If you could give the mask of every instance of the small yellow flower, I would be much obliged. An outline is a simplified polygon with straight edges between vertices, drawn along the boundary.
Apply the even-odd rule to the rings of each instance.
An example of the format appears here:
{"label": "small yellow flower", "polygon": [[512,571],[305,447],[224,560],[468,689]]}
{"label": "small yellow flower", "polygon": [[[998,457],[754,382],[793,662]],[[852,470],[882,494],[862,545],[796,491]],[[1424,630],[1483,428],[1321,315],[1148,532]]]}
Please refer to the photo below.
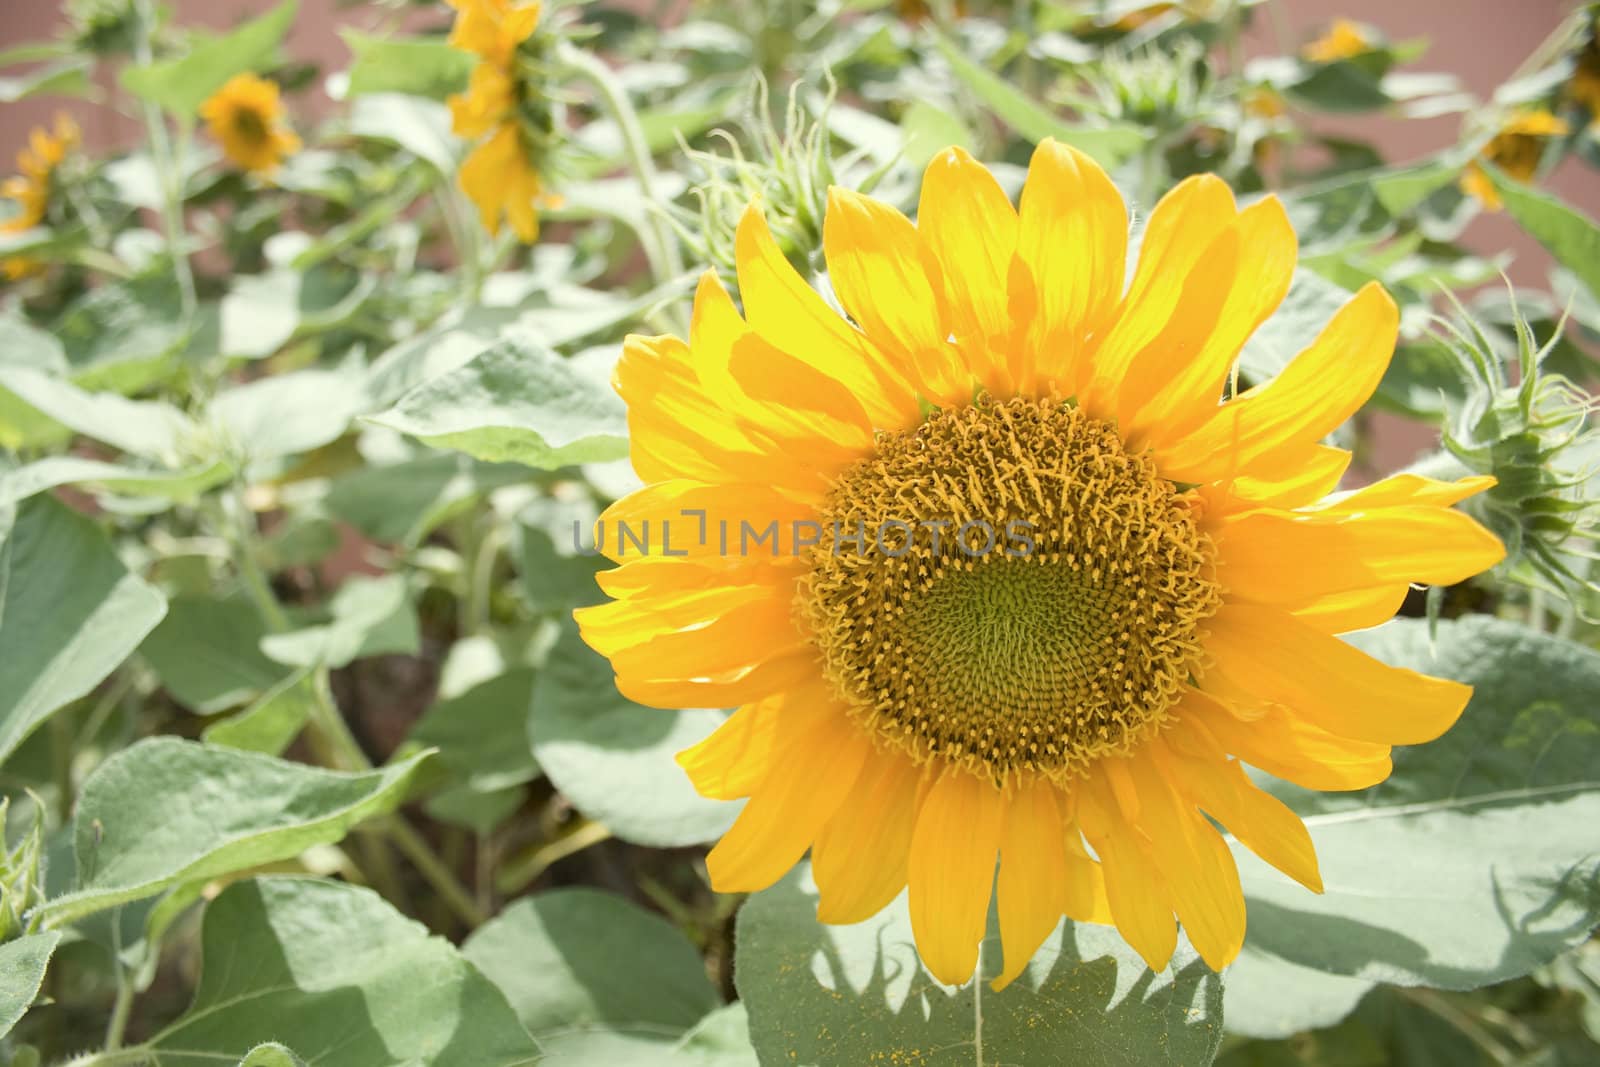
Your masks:
{"label": "small yellow flower", "polygon": [[266,174],[276,170],[284,158],[298,150],[302,142],[284,123],[284,110],[277,84],[249,72],[234,76],[202,105],[200,111],[211,135],[221,146],[226,157],[237,166],[252,173]]}
{"label": "small yellow flower", "polygon": [[[1531,110],[1514,114],[1479,153],[1480,158],[1487,160],[1510,177],[1520,182],[1530,182],[1536,175],[1543,155],[1545,139],[1566,134],[1570,129],[1565,121],[1547,111]],[[1503,205],[1501,196],[1482,167],[1475,161],[1469,164],[1459,183],[1463,191],[1476,198],[1490,211],[1499,211]]]}
{"label": "small yellow flower", "polygon": [[1352,20],[1341,18],[1334,21],[1322,36],[1303,46],[1302,55],[1306,60],[1317,63],[1331,63],[1361,55],[1373,49],[1374,41],[1365,26]]}
{"label": "small yellow flower", "polygon": [[515,123],[505,123],[488,139],[474,149],[463,162],[460,173],[460,186],[478,208],[483,225],[492,233],[498,232],[503,219],[508,222],[519,239],[527,244],[536,240],[539,230],[537,207],[545,200],[540,175],[531,161],[519,128]]}
{"label": "small yellow flower", "polygon": [[[80,140],[80,130],[70,116],[63,113],[57,116],[53,133],[41,127],[31,130],[28,144],[17,155],[18,174],[0,183],[0,196],[15,202],[18,207],[11,216],[0,223],[0,233],[12,234],[26,231],[44,223],[54,187],[55,172],[68,152]],[[37,272],[40,264],[25,257],[17,256],[0,260],[0,273],[12,280]]]}
{"label": "small yellow flower", "polygon": [[[1220,970],[1240,953],[1246,908],[1233,855],[1213,822],[1309,890],[1323,888],[1311,838],[1296,814],[1250,779],[1244,763],[1313,790],[1367,789],[1390,775],[1390,746],[1423,743],[1449,729],[1468,702],[1469,687],[1383,664],[1335,636],[1388,620],[1414,582],[1457,583],[1504,558],[1500,541],[1451,505],[1494,484],[1489,476],[1442,482],[1407,474],[1331,496],[1351,456],[1323,441],[1373,394],[1394,353],[1399,311],[1377,283],[1362,288],[1276,379],[1223,401],[1229,370],[1247,339],[1283,300],[1296,266],[1296,235],[1274,196],[1240,209],[1226,184],[1211,174],[1185,179],[1152,209],[1134,270],[1127,271],[1128,209],[1108,175],[1083,153],[1048,140],[1037,149],[1015,208],[992,174],[959,148],[939,153],[925,174],[916,224],[885,203],[833,188],[822,240],[838,312],[786,262],[758,206],[746,211],[734,242],[742,313],[712,271],[701,279],[688,337],[628,337],[614,378],[627,406],[633,465],[646,485],[606,511],[596,537],[617,568],[599,577],[613,601],[577,613],[586,642],[611,660],[621,692],[648,706],[740,708],[679,761],[705,796],[750,799],[706,861],[713,887],[726,893],[765,889],[810,850],[822,922],[859,923],[907,890],[912,930],[926,967],[946,984],[971,978],[994,894],[1004,960],[997,986],[1012,981],[1062,918],[1114,924],[1153,969],[1166,967],[1176,944],[1175,914],[1204,961]],[[640,552],[613,534],[620,522],[655,539]]]}
{"label": "small yellow flower", "polygon": [[449,98],[453,133],[466,139],[486,138],[464,159],[459,176],[461,187],[478,208],[484,227],[494,234],[506,220],[522,242],[531,242],[538,236],[537,208],[544,200],[536,156],[520,112],[529,90],[519,66],[518,49],[537,29],[540,3],[516,4],[509,0],[449,0],[459,13],[449,39],[452,45],[481,57],[472,73],[467,92]]}

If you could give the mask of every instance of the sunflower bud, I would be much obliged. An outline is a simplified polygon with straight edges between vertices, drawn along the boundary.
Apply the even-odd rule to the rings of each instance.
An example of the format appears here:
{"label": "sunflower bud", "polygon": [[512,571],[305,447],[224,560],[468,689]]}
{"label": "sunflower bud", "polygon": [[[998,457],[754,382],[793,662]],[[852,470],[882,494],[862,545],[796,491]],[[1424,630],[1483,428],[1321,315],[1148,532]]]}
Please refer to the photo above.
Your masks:
{"label": "sunflower bud", "polygon": [[1451,326],[1445,342],[1457,358],[1468,389],[1466,399],[1452,406],[1442,440],[1447,450],[1474,473],[1493,475],[1498,484],[1467,506],[1507,545],[1508,557],[1501,571],[1508,579],[1529,587],[1552,589],[1567,597],[1587,616],[1600,607],[1600,587],[1590,559],[1600,532],[1600,505],[1592,487],[1600,435],[1588,422],[1598,403],[1563,376],[1545,371],[1542,363],[1560,338],[1559,330],[1541,347],[1512,299],[1512,309],[1519,369],[1518,384],[1510,384],[1495,342],[1483,326],[1469,319],[1465,331]]}
{"label": "sunflower bud", "polygon": [[[699,204],[699,212],[676,210],[671,221],[697,259],[713,264],[730,281],[734,273],[734,235],[740,215],[754,199],[763,202],[777,243],[788,261],[807,272],[819,265],[823,220],[829,186],[840,183],[826,126],[826,109],[834,98],[831,83],[822,116],[813,122],[806,114],[795,89],[789,95],[781,134],[773,121],[767,84],[758,78],[753,87],[742,138],[723,129],[714,132],[726,146],[725,151],[684,149],[688,158],[699,170],[702,178],[690,189]],[[852,184],[869,191],[883,175],[879,170]],[[752,143],[754,151],[748,153],[742,142]]]}
{"label": "sunflower bud", "polygon": [[[28,914],[44,897],[41,866],[44,851],[42,806],[36,803],[32,825],[13,848],[0,848],[0,942],[8,942],[28,932]],[[10,802],[9,798],[0,799],[0,829],[7,825]]]}
{"label": "sunflower bud", "polygon": [[133,0],[70,0],[66,6],[70,38],[75,48],[101,56],[127,55],[133,52],[139,29],[140,15]]}
{"label": "sunflower bud", "polygon": [[1112,121],[1130,123],[1150,129],[1159,134],[1183,129],[1212,115],[1217,111],[1206,70],[1203,46],[1186,39],[1163,51],[1143,51],[1123,57],[1108,57],[1099,70],[1087,77],[1088,98],[1079,102],[1085,109]]}

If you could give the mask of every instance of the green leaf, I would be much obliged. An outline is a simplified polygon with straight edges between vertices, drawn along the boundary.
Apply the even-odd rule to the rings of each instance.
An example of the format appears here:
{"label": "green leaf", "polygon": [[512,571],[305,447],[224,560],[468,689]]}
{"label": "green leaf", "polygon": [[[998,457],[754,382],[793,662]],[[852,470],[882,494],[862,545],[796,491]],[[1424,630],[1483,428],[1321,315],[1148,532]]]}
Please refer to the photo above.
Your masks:
{"label": "green leaf", "polygon": [[463,945],[463,954],[503,991],[528,1031],[540,1040],[559,1031],[627,1026],[650,1027],[659,1035],[682,1035],[720,1003],[697,949],[671,924],[615,895],[584,887],[551,891],[520,899],[475,932]]}
{"label": "green leaf", "polygon": [[276,686],[286,674],[285,668],[262,654],[259,645],[267,631],[258,611],[247,599],[187,595],[170,600],[166,616],[139,648],[168,692],[178,703],[199,714],[212,714],[234,706]]}
{"label": "green leaf", "polygon": [[197,114],[201,104],[236,74],[269,68],[276,60],[280,44],[293,22],[298,0],[286,1],[263,15],[244,23],[229,33],[196,43],[180,58],[127,68],[122,75],[122,86],[136,95],[156,103],[179,117],[191,117]]}
{"label": "green leaf", "polygon": [[387,38],[370,35],[344,28],[340,33],[354,56],[348,91],[351,96],[374,93],[393,92],[442,100],[451,94],[465,91],[476,57],[469,53],[451,46],[443,38]]}
{"label": "green leaf", "polygon": [[1292,963],[1257,946],[1248,934],[1241,955],[1226,969],[1223,1004],[1229,1032],[1264,1039],[1287,1038],[1300,1032],[1332,1026],[1346,1017],[1377,984],[1371,980],[1331,974],[1319,969]]}
{"label": "green leaf", "polygon": [[88,694],[137,647],[164,614],[167,605],[159,592],[126,570],[95,523],[48,496],[25,501],[15,512],[15,523],[8,523],[9,509],[0,504],[0,762],[7,758],[34,728],[59,708]]}
{"label": "green leaf", "polygon": [[[1237,848],[1250,915],[1250,943],[1264,967],[1273,959],[1366,981],[1465,990],[1523,975],[1587,938],[1600,920],[1600,854],[1593,831],[1600,814],[1600,653],[1511,623],[1481,616],[1440,624],[1433,644],[1423,620],[1401,620],[1351,637],[1354,643],[1389,663],[1473,685],[1476,690],[1460,721],[1438,741],[1395,751],[1393,775],[1383,784],[1356,794],[1319,794],[1284,786],[1274,788],[1306,820],[1316,846],[1327,891],[1310,895]],[[1276,983],[1280,1013],[1318,1010],[1315,1001],[1295,1009],[1286,998],[1300,980],[1291,973]],[[1257,1033],[1269,1025],[1241,1016],[1229,1021]],[[1307,985],[1319,1001],[1326,993]]]}
{"label": "green leaf", "polygon": [[715,1010],[684,1036],[666,1036],[645,1027],[577,1030],[555,1034],[541,1040],[544,1053],[543,1067],[618,1067],[622,1065],[648,1065],[652,1067],[757,1067],[758,1059],[750,1043],[747,1018],[743,1004],[735,1003]]}
{"label": "green leaf", "polygon": [[525,339],[507,339],[488,348],[461,367],[416,386],[386,411],[367,417],[373,422],[410,434],[435,447],[454,448],[489,462],[515,462],[542,469],[621,458],[627,454],[625,407],[607,384],[544,347]]}
{"label": "green leaf", "polygon": [[112,392],[88,392],[59,377],[26,367],[0,367],[0,385],[39,412],[79,433],[136,456],[169,462],[177,459],[186,440],[194,436],[197,430],[191,420],[175,407],[164,402],[130,400]]}
{"label": "green leaf", "polygon": [[314,331],[324,331],[345,322],[372,296],[376,287],[375,280],[328,262],[303,271],[285,268],[235,278],[228,293],[220,300],[220,347],[223,355],[259,360],[274,353],[295,338]]}
{"label": "green leaf", "polygon": [[213,723],[202,734],[204,741],[216,745],[275,756],[280,755],[295,738],[313,713],[316,697],[309,669],[302,668],[281,681],[236,715]]}
{"label": "green leaf", "polygon": [[588,499],[569,500],[546,497],[534,501],[518,513],[516,531],[520,542],[519,575],[523,590],[535,611],[566,613],[575,608],[600,602],[604,597],[596,582],[596,574],[611,564],[597,552],[582,553],[576,546],[590,544],[597,512],[595,505]]}
{"label": "green leaf", "polygon": [[58,931],[49,931],[24,936],[0,945],[0,1038],[9,1033],[38,996],[50,958],[62,936]]}
{"label": "green leaf", "polygon": [[357,376],[335,370],[309,369],[264,377],[220,392],[208,410],[208,421],[251,461],[276,459],[311,451],[341,437],[363,404],[364,392]]}
{"label": "green leaf", "polygon": [[324,665],[335,669],[363,657],[391,653],[416,654],[420,640],[417,619],[402,575],[392,574],[377,578],[353,578],[346,580],[329,602],[331,617],[328,622],[262,638],[261,649],[273,660],[290,666],[305,667]]}
{"label": "green leaf", "polygon": [[482,792],[491,792],[532,781],[540,770],[530,750],[526,733],[526,722],[535,680],[533,669],[521,668],[505,672],[453,698],[441,701],[432,706],[412,729],[411,740],[438,749],[438,762],[453,773],[454,778]]}
{"label": "green leaf", "polygon": [[1086,127],[1070,124],[1058,118],[1002,79],[965,55],[949,40],[939,36],[936,40],[937,47],[957,76],[982,103],[1026,139],[1037,144],[1049,137],[1079,149],[1106,167],[1112,167],[1131,157],[1147,143],[1147,134],[1133,126]]}
{"label": "green leaf", "polygon": [[85,389],[111,389],[125,394],[135,392],[170,372],[177,356],[189,339],[192,329],[184,324],[179,295],[171,280],[165,276],[97,286],[73,302],[51,329],[64,348],[76,384]]}
{"label": "green leaf", "polygon": [[255,1047],[240,1063],[238,1067],[306,1067],[305,1063],[284,1046],[275,1042]]}
{"label": "green leaf", "polygon": [[609,664],[584,644],[574,624],[567,622],[535,685],[528,725],[534,755],[547,776],[586,816],[602,823],[623,840],[662,848],[707,842],[723,834],[738,813],[738,804],[708,800],[698,795],[673,756],[703,739],[726,718],[721,712],[709,710],[659,710],[638,706],[617,693]]}
{"label": "green leaf", "polygon": [[428,452],[403,462],[358,468],[332,480],[324,504],[330,514],[352,525],[376,542],[414,546],[442,523],[465,510],[489,490],[527,480],[528,473],[525,467],[510,464],[498,465],[481,463],[463,454]]}
{"label": "green leaf", "polygon": [[72,56],[43,66],[23,76],[0,78],[0,103],[10,104],[29,97],[47,95],[89,97],[93,91],[89,76],[93,64],[87,57]]}
{"label": "green leaf", "polygon": [[429,752],[365,774],[347,774],[170,737],[147,739],[106,759],[84,783],[75,818],[76,891],[48,901],[42,910],[46,924],[57,927],[110,907],[153,895],[179,884],[217,877],[299,855],[312,846],[339,841],[357,823],[391,811],[404,799],[407,785]]}
{"label": "green leaf", "polygon": [[68,485],[91,485],[104,490],[129,496],[160,498],[175,501],[189,501],[233,476],[233,467],[224,459],[173,469],[112,463],[69,455],[56,455],[10,470],[0,467],[0,507],[21,501],[52,488]]}
{"label": "green leaf", "polygon": [[358,136],[394,144],[432,166],[439,174],[448,176],[454,173],[458,160],[465,150],[465,143],[451,135],[451,119],[448,109],[441,103],[399,93],[371,93],[357,97],[353,102],[349,119],[351,132]]}
{"label": "green leaf", "polygon": [[324,880],[272,876],[233,884],[207,906],[201,933],[201,976],[193,1004],[184,1015],[141,1046],[153,1054],[155,1067],[212,1067],[268,1042],[281,1042],[307,1062],[350,1067],[532,1067],[539,1049],[518,1023],[503,996],[448,943],[400,914],[370,890]]}
{"label": "green leaf", "polygon": [[[815,920],[817,897],[808,866],[802,865],[774,887],[750,897],[738,914],[735,980],[749,1015],[750,1033],[762,1063],[810,1065],[889,1063],[975,1063],[978,1013],[981,1007],[981,1063],[1057,1064],[1069,1050],[1072,1067],[1200,1067],[1212,1061],[1222,1037],[1221,981],[1183,941],[1168,970],[1152,974],[1112,927],[1066,923],[1046,941],[1021,977],[999,994],[971,983],[952,993],[923,969],[916,953],[904,895],[872,919],[852,926],[826,926]],[[998,935],[992,928],[981,967],[985,977],[999,973]]]}
{"label": "green leaf", "polygon": [[1484,168],[1502,197],[1506,209],[1522,228],[1534,237],[1565,267],[1582,280],[1592,293],[1600,297],[1600,225],[1596,221],[1552,195],[1512,180],[1491,165]]}

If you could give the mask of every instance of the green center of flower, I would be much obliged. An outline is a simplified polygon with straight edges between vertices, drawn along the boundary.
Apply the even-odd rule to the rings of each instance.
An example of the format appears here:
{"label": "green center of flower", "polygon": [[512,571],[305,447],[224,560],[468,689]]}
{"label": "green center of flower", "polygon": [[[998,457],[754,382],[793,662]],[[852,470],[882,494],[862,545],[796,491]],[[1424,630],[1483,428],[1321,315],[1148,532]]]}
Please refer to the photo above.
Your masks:
{"label": "green center of flower", "polygon": [[981,400],[967,408],[935,412],[914,431],[880,436],[876,453],[841,476],[822,511],[823,532],[801,587],[800,606],[840,697],[882,738],[920,760],[943,759],[999,781],[1027,770],[1066,780],[1103,755],[1126,751],[1160,721],[1180,694],[1200,655],[1198,627],[1218,606],[1210,540],[1196,527],[1189,497],[1157,475],[1148,456],[1130,454],[1112,427],[1058,401]]}
{"label": "green center of flower", "polygon": [[233,118],[233,127],[236,134],[242,139],[253,144],[264,142],[269,137],[269,128],[265,116],[253,107],[241,107],[235,111]]}

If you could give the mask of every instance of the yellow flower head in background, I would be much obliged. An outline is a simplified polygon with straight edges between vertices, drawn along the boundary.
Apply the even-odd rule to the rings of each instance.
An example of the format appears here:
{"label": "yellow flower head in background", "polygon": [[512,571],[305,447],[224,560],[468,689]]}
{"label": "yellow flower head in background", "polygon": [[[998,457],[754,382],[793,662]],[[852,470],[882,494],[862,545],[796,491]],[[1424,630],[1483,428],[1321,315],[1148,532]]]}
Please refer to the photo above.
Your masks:
{"label": "yellow flower head in background", "polygon": [[1305,45],[1302,50],[1302,55],[1306,60],[1317,63],[1332,63],[1358,56],[1372,50],[1374,42],[1368,30],[1361,24],[1349,19],[1339,18],[1332,23],[1323,35]]}
{"label": "yellow flower head in background", "polygon": [[[1568,123],[1547,111],[1531,110],[1514,114],[1489,141],[1479,153],[1480,157],[1490,162],[1510,177],[1521,182],[1531,181],[1537,174],[1547,138],[1564,135],[1569,132]],[[1483,168],[1475,161],[1468,165],[1460,181],[1462,190],[1481,201],[1488,210],[1497,211],[1502,208],[1502,198]]]}
{"label": "yellow flower head in background", "polygon": [[[40,126],[30,132],[28,144],[17,155],[18,174],[0,183],[0,196],[13,201],[16,206],[14,214],[0,222],[0,233],[20,233],[41,225],[45,220],[54,189],[56,171],[67,154],[80,140],[80,131],[71,117],[63,113],[56,117],[53,133]],[[12,280],[37,271],[39,264],[25,257],[17,256],[0,260],[0,272]]]}
{"label": "yellow flower head in background", "polygon": [[284,123],[285,113],[278,84],[251,73],[243,73],[233,77],[201,105],[200,112],[210,134],[220,145],[226,158],[236,166],[251,173],[268,174],[276,170],[285,158],[300,149],[301,141]]}
{"label": "yellow flower head in background", "polygon": [[1457,583],[1502,559],[1501,543],[1451,504],[1492,485],[1490,477],[1447,483],[1407,474],[1332,496],[1351,455],[1321,442],[1372,394],[1393,355],[1398,310],[1379,285],[1365,286],[1276,379],[1219,404],[1240,346],[1285,297],[1297,259],[1297,240],[1280,202],[1271,196],[1242,210],[1214,175],[1188,178],[1154,207],[1126,290],[1127,208],[1103,169],[1078,151],[1047,140],[1036,150],[1017,208],[987,169],[953,147],[928,166],[916,224],[886,205],[838,187],[830,191],[823,250],[844,318],[785,261],[758,206],[746,211],[735,238],[741,314],[713,272],[701,278],[688,337],[629,337],[614,380],[628,407],[633,466],[647,485],[606,510],[596,535],[618,567],[599,579],[613,601],[578,613],[585,640],[612,661],[622,693],[655,707],[740,707],[712,736],[679,757],[702,794],[750,800],[707,860],[716,890],[760,891],[811,851],[823,922],[861,922],[907,889],[916,943],[931,973],[950,984],[972,976],[994,886],[1005,961],[996,985],[1011,982],[1062,917],[1113,924],[1154,969],[1175,951],[1175,914],[1212,968],[1236,958],[1245,933],[1245,907],[1234,859],[1210,817],[1292,879],[1321,890],[1313,843],[1297,816],[1247,776],[1244,762],[1311,789],[1361,790],[1390,774],[1390,746],[1437,738],[1463,711],[1469,688],[1382,664],[1334,636],[1391,618],[1413,582]]}
{"label": "yellow flower head in background", "polygon": [[1600,28],[1592,29],[1584,47],[1577,55],[1573,73],[1567,83],[1566,94],[1570,99],[1588,112],[1591,123],[1600,122]]}
{"label": "yellow flower head in background", "polygon": [[453,133],[467,139],[484,138],[463,161],[459,179],[463,190],[478,208],[484,227],[497,234],[504,219],[522,241],[531,243],[538,235],[537,206],[544,196],[535,151],[523,126],[520,110],[525,90],[518,68],[518,47],[536,31],[541,10],[538,2],[518,6],[509,0],[449,0],[459,13],[449,39],[452,45],[480,56],[466,93],[450,97]]}

